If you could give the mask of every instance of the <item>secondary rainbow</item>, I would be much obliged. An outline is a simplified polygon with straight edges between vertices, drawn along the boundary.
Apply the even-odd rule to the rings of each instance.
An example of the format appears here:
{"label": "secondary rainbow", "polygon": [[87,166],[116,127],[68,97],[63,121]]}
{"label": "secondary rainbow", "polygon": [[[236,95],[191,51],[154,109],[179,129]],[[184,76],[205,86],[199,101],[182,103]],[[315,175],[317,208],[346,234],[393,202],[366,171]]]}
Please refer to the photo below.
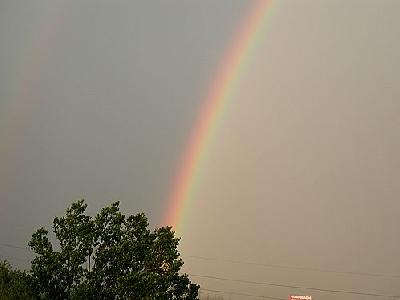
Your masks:
{"label": "secondary rainbow", "polygon": [[205,159],[209,148],[222,117],[240,79],[241,75],[251,59],[253,51],[265,31],[268,17],[271,13],[273,5],[272,0],[258,0],[252,8],[237,32],[231,44],[223,58],[220,66],[217,70],[216,75],[210,86],[207,96],[202,103],[204,103],[185,148],[180,165],[178,169],[178,173],[174,180],[169,200],[169,206],[163,223],[172,226],[175,230],[180,231],[184,222],[183,218],[193,196],[197,183],[200,179],[202,166]]}
{"label": "secondary rainbow", "polygon": [[57,1],[50,7],[46,16],[49,19],[43,19],[41,30],[38,30],[36,38],[31,41],[20,54],[17,61],[13,65],[18,68],[9,73],[14,74],[15,78],[11,83],[13,85],[11,89],[14,93],[8,99],[0,99],[0,117],[4,119],[7,125],[0,129],[0,137],[2,141],[0,145],[0,197],[1,199],[0,222],[3,218],[2,214],[7,211],[6,204],[7,192],[12,186],[12,167],[10,163],[15,161],[14,156],[17,151],[22,148],[22,145],[33,109],[40,104],[36,98],[42,75],[41,73],[45,66],[59,30],[64,24],[66,15],[68,12],[68,1],[65,0],[61,1]]}

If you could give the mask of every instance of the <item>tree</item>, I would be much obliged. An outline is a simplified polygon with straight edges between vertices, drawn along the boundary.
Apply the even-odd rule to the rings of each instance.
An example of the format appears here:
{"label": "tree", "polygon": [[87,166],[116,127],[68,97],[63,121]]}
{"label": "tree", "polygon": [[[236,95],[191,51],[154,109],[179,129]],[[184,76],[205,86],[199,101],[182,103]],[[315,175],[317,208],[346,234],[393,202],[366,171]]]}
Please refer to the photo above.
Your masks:
{"label": "tree", "polygon": [[25,273],[17,270],[13,270],[10,265],[7,261],[0,261],[0,299],[4,300],[19,299],[31,299],[32,297],[29,280],[29,276]]}
{"label": "tree", "polygon": [[83,199],[72,204],[63,217],[56,217],[53,222],[53,231],[58,242],[56,251],[48,237],[48,231],[42,227],[33,234],[29,245],[37,256],[32,262],[31,274],[34,292],[42,298],[59,299],[168,299],[198,299],[198,292],[199,286],[191,283],[187,275],[179,273],[183,263],[177,248],[179,241],[171,227],[162,227],[152,231],[148,229],[149,225],[145,214],[138,214],[127,217],[119,211],[119,201],[102,209],[94,218],[85,214],[87,206]]}

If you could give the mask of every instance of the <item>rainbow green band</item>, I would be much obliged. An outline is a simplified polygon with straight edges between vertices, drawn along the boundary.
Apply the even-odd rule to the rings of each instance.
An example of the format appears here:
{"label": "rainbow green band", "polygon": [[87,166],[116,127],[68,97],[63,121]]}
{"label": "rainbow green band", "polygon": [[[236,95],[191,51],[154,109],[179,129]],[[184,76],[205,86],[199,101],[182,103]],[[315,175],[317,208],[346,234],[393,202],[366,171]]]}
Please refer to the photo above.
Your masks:
{"label": "rainbow green band", "polygon": [[172,226],[176,231],[180,232],[184,223],[184,218],[187,210],[191,203],[196,186],[200,179],[201,170],[216,131],[228,104],[232,98],[241,76],[251,59],[253,51],[262,37],[265,30],[267,21],[273,6],[272,0],[258,0],[247,16],[234,37],[233,42],[224,56],[220,67],[215,78],[212,82],[207,96],[204,100],[203,105],[183,153],[183,157],[173,184],[169,200],[169,206],[163,223]]}

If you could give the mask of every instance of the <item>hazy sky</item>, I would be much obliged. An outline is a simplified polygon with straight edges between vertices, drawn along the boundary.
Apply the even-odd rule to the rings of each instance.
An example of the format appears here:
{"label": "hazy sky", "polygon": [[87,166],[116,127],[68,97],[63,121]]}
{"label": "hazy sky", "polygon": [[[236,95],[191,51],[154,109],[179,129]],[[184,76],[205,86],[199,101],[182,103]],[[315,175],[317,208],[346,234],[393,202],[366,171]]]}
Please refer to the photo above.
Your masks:
{"label": "hazy sky", "polygon": [[[203,173],[183,227],[182,251],[188,273],[221,278],[191,277],[207,289],[234,292],[222,295],[227,299],[255,299],[238,293],[269,296],[286,299],[289,294],[311,294],[316,299],[389,299],[381,295],[400,295],[400,183],[400,101],[400,1],[328,1],[300,0],[277,2],[267,28],[228,106],[204,166]],[[217,67],[238,27],[253,1],[13,1],[0,2],[0,244],[0,257],[22,265],[31,256],[24,250],[3,245],[24,246],[34,230],[62,213],[72,200],[85,197],[92,213],[114,200],[120,200],[124,212],[128,214],[145,211],[153,225],[159,223],[166,207],[170,187],[186,140]],[[316,291],[306,287],[342,292]],[[359,295],[342,291],[375,294]]]}

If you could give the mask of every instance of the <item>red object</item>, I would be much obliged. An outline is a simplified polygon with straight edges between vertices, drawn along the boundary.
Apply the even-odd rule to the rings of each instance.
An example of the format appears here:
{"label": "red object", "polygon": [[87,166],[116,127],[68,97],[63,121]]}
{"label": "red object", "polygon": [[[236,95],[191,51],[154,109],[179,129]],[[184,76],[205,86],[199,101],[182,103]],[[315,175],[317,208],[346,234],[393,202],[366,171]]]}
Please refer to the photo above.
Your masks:
{"label": "red object", "polygon": [[305,296],[295,295],[291,295],[290,297],[289,295],[289,300],[312,300],[312,296]]}

